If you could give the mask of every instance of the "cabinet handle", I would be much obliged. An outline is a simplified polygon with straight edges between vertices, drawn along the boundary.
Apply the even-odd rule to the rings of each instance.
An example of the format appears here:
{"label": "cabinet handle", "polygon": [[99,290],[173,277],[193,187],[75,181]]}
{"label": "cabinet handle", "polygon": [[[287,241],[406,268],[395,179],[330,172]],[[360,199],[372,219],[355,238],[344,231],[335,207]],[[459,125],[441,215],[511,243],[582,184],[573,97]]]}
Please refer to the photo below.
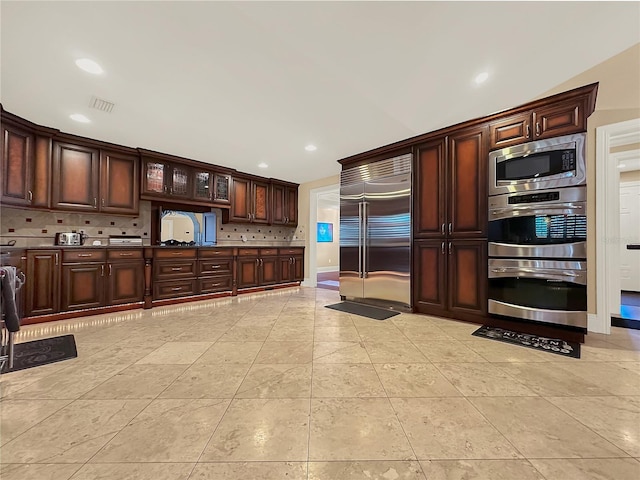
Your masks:
{"label": "cabinet handle", "polygon": [[105,264],[101,265],[101,275],[103,278],[105,273],[104,270],[104,265]]}
{"label": "cabinet handle", "polygon": [[77,257],[92,257],[92,254],[90,253],[82,253],[77,255],[79,256]]}
{"label": "cabinet handle", "polygon": [[293,259],[291,256],[289,259],[289,264],[293,264]]}
{"label": "cabinet handle", "polygon": [[103,208],[105,206],[105,202],[106,203],[104,198],[102,198],[101,203]]}
{"label": "cabinet handle", "polygon": [[172,255],[180,256],[184,253],[181,252],[172,252]]}
{"label": "cabinet handle", "polygon": [[119,256],[123,257],[126,256],[131,256],[134,254],[130,253],[119,253]]}
{"label": "cabinet handle", "polygon": [[256,258],[256,265],[259,266],[259,260],[260,259]]}
{"label": "cabinet handle", "polygon": [[445,235],[445,223],[442,223],[441,228],[441,234],[444,235]]}
{"label": "cabinet handle", "polygon": [[55,255],[55,266],[58,266],[59,264],[59,256],[57,252]]}
{"label": "cabinet handle", "polygon": [[28,191],[28,199],[29,203],[31,203],[33,199],[33,193],[30,189],[30,191]]}
{"label": "cabinet handle", "polygon": [[453,227],[452,223],[453,222],[449,223],[448,228],[448,232],[450,236],[452,233]]}
{"label": "cabinet handle", "polygon": [[97,208],[97,197],[94,197],[94,201],[93,202],[94,204],[94,208]]}
{"label": "cabinet handle", "polygon": [[171,291],[178,291],[182,290],[182,287],[174,287],[176,288],[171,288]]}
{"label": "cabinet handle", "polygon": [[441,245],[441,252],[444,256],[445,252],[445,242],[442,242]]}
{"label": "cabinet handle", "polygon": [[174,267],[170,269],[173,271],[182,271],[182,267]]}
{"label": "cabinet handle", "polygon": [[112,265],[110,264],[108,264],[108,276],[111,276],[112,274]]}
{"label": "cabinet handle", "polygon": [[540,122],[536,122],[536,136],[540,136],[541,135]]}
{"label": "cabinet handle", "polygon": [[448,250],[449,255],[453,254],[452,253],[452,243],[450,242],[449,241]]}
{"label": "cabinet handle", "polygon": [[213,265],[212,264],[211,269],[217,269],[221,267],[220,265]]}
{"label": "cabinet handle", "polygon": [[263,266],[263,259],[260,259],[260,266]]}
{"label": "cabinet handle", "polygon": [[530,138],[530,125],[528,124],[526,124],[526,138]]}
{"label": "cabinet handle", "polygon": [[222,285],[219,283],[214,283],[216,284],[211,284],[211,287],[216,287]]}

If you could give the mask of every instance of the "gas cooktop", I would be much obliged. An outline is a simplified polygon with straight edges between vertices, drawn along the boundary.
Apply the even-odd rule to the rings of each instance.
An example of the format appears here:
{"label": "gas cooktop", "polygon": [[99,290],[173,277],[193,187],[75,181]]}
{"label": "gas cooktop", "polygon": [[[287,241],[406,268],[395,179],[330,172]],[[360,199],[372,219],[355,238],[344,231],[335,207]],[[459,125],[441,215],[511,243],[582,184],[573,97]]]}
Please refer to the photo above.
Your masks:
{"label": "gas cooktop", "polygon": [[196,246],[196,242],[194,241],[180,241],[172,239],[168,240],[167,240],[160,243],[160,246],[181,246],[185,247],[192,246]]}

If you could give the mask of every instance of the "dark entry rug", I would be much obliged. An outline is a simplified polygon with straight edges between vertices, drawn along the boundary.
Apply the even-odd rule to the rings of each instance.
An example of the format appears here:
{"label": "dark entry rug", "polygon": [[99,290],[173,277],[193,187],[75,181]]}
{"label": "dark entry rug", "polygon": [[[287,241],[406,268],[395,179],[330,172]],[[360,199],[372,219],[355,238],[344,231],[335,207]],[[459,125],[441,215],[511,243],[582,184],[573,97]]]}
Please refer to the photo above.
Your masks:
{"label": "dark entry rug", "polygon": [[519,345],[538,350],[576,358],[580,358],[580,344],[559,339],[547,338],[529,334],[515,332],[499,328],[487,326],[482,326],[471,335],[495,340],[516,345]]}
{"label": "dark entry rug", "polygon": [[1,373],[4,373],[16,371],[65,360],[77,357],[77,350],[73,334],[15,344],[14,349],[14,367],[9,370],[7,361]]}
{"label": "dark entry rug", "polygon": [[400,314],[400,312],[396,312],[384,309],[351,302],[341,302],[341,303],[330,305],[326,305],[326,308],[332,309],[358,315],[377,320],[384,320]]}

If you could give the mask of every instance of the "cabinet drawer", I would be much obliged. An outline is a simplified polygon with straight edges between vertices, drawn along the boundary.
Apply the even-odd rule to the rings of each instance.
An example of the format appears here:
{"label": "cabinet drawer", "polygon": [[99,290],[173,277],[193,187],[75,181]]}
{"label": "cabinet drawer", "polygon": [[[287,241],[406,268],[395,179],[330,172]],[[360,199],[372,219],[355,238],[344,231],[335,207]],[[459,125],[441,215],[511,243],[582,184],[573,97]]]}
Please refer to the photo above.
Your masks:
{"label": "cabinet drawer", "polygon": [[159,280],[173,278],[192,277],[196,277],[196,260],[191,261],[157,261],[154,265],[154,277]]}
{"label": "cabinet drawer", "polygon": [[260,256],[274,256],[278,255],[278,249],[276,248],[262,248],[259,250]]}
{"label": "cabinet drawer", "polygon": [[196,294],[197,283],[197,279],[190,279],[186,280],[178,280],[162,282],[156,282],[154,285],[154,300],[175,298],[175,297],[194,295]]}
{"label": "cabinet drawer", "polygon": [[140,249],[128,249],[108,250],[107,255],[108,260],[116,261],[119,260],[124,260],[143,259],[143,251],[140,247]]}
{"label": "cabinet drawer", "polygon": [[212,293],[222,291],[228,291],[232,290],[232,277],[228,275],[227,276],[211,277],[205,277],[198,280],[199,289],[199,293],[203,294],[208,293]]}
{"label": "cabinet drawer", "polygon": [[253,249],[249,248],[241,248],[239,249],[238,250],[238,256],[257,256],[259,255],[259,251],[257,248]]}
{"label": "cabinet drawer", "polygon": [[105,261],[106,255],[106,249],[82,249],[76,250],[64,249],[62,257],[63,257],[63,263],[76,263],[81,262],[85,263],[92,262],[101,262]]}
{"label": "cabinet drawer", "polygon": [[300,247],[301,248],[280,248],[279,250],[279,254],[282,255],[303,255],[304,251],[304,248]]}
{"label": "cabinet drawer", "polygon": [[199,250],[199,258],[208,258],[227,257],[225,256],[232,257],[233,255],[233,248],[204,248]]}
{"label": "cabinet drawer", "polygon": [[198,275],[201,276],[211,275],[226,274],[232,274],[233,262],[233,258],[217,258],[219,259],[203,260],[198,261]]}
{"label": "cabinet drawer", "polygon": [[187,248],[183,249],[165,248],[158,248],[154,250],[154,258],[163,259],[173,259],[192,258],[196,258],[196,249],[191,249]]}

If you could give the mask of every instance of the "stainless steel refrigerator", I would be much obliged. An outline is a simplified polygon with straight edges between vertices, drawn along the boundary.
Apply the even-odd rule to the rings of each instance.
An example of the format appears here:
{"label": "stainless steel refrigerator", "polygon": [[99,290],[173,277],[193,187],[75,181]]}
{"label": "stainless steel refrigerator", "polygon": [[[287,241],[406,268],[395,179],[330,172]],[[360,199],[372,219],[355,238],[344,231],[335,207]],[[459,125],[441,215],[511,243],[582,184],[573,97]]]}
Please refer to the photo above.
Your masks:
{"label": "stainless steel refrigerator", "polygon": [[400,156],[344,170],[341,175],[340,204],[340,295],[349,300],[393,307],[411,307],[411,154]]}

